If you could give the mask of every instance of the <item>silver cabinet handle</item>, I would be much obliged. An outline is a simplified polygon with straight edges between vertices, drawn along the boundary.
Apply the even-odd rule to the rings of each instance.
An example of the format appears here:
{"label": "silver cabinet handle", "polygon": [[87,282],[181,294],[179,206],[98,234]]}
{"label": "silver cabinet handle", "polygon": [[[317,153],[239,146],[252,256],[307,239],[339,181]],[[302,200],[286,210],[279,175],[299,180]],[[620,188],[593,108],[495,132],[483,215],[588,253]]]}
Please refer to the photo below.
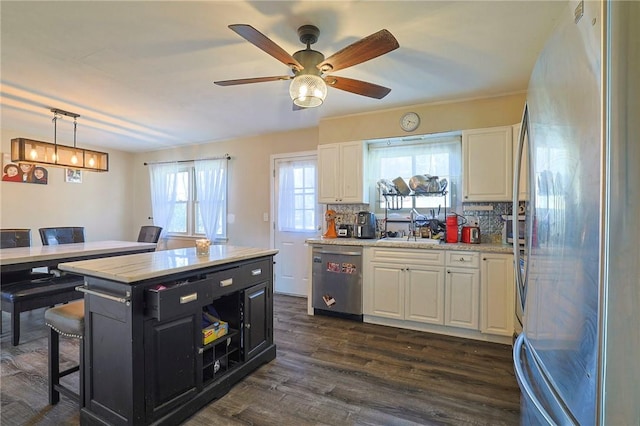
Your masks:
{"label": "silver cabinet handle", "polygon": [[362,256],[362,252],[354,251],[343,251],[345,252],[326,250],[317,250],[313,251],[313,255],[320,254],[333,254],[337,255],[354,256]]}
{"label": "silver cabinet handle", "polygon": [[233,278],[227,278],[229,279],[221,280],[220,282],[220,286],[223,287],[229,286],[233,284]]}
{"label": "silver cabinet handle", "polygon": [[83,293],[92,295],[114,301],[120,303],[122,303],[129,307],[130,304],[130,294],[128,291],[126,298],[121,297],[98,291],[89,289],[84,286],[78,286],[74,289]]}
{"label": "silver cabinet handle", "polygon": [[183,296],[180,297],[180,304],[185,304],[197,300],[198,296],[197,292],[191,294]]}
{"label": "silver cabinet handle", "polygon": [[255,269],[251,271],[251,275],[254,276],[261,275],[262,273],[262,272],[261,268],[257,268],[259,269]]}

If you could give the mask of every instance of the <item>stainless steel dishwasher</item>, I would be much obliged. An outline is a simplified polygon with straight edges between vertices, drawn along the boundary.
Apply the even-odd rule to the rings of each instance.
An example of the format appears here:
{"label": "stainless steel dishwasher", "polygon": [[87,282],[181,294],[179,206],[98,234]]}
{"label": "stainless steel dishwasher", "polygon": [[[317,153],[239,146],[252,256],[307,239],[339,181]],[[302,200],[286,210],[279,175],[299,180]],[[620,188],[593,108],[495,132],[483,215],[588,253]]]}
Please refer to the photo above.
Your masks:
{"label": "stainless steel dishwasher", "polygon": [[312,305],[316,314],[324,314],[338,316],[362,321],[362,247],[358,246],[319,245],[312,248],[313,267],[312,272]]}

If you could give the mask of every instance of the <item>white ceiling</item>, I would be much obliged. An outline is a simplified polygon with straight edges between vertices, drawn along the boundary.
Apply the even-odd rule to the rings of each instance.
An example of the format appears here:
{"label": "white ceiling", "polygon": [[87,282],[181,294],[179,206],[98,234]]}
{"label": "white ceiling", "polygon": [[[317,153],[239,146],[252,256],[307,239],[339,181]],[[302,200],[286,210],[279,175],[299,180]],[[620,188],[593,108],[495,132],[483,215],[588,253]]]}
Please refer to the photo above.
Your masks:
{"label": "white ceiling", "polygon": [[[534,61],[566,2],[516,1],[340,1],[212,1],[206,2],[102,1],[1,1],[1,126],[49,141],[53,140],[52,107],[78,113],[78,144],[138,152],[188,144],[209,142],[290,129],[314,127],[324,118],[439,101],[489,96],[525,90]],[[400,48],[373,60],[339,71],[335,75],[363,80],[393,89],[382,101],[330,88],[324,104],[318,108],[294,111],[288,93],[288,80],[227,87],[214,86],[213,81],[289,74],[288,68],[226,27],[235,23],[250,24],[291,54],[304,48],[298,38],[297,27],[309,23],[321,28],[318,42],[312,47],[327,56],[385,27],[397,38]],[[58,143],[72,142],[72,121],[67,118],[58,124]]]}

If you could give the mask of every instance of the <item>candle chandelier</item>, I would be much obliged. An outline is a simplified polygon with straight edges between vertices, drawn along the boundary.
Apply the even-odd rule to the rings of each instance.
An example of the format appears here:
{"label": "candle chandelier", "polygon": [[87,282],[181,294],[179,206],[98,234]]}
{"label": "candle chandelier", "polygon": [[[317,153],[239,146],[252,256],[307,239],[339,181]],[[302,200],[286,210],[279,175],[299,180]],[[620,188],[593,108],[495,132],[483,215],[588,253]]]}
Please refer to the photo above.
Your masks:
{"label": "candle chandelier", "polygon": [[[24,138],[11,139],[11,160],[14,162],[20,162],[62,167],[89,171],[104,172],[108,171],[109,161],[108,153],[85,149],[77,147],[76,139],[77,133],[77,118],[81,116],[75,113],[62,110],[56,108],[52,108],[54,129],[54,143],[38,141]],[[57,122],[62,116],[72,117],[74,126],[73,133],[73,147],[62,145],[57,143]]]}

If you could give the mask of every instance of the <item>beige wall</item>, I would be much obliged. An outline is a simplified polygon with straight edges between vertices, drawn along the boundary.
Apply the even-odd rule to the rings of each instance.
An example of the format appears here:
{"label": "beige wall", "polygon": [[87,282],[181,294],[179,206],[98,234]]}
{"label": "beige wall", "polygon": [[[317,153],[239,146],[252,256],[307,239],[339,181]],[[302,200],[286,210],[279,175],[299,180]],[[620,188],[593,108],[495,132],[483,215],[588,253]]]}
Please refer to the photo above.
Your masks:
{"label": "beige wall", "polygon": [[[0,228],[31,228],[32,245],[42,245],[37,228],[57,226],[85,226],[85,240],[90,241],[113,239],[124,240],[135,240],[137,233],[132,227],[131,205],[133,200],[132,179],[133,154],[108,149],[110,156],[110,169],[108,173],[82,172],[82,183],[66,183],[64,177],[64,169],[55,167],[46,167],[48,171],[48,185],[7,182],[0,182]],[[51,141],[41,136],[26,134],[3,128],[0,133],[2,140],[1,149],[2,153],[10,153],[10,138],[23,137],[32,138],[38,140]]]}
{"label": "beige wall", "polygon": [[[270,230],[268,222],[263,222],[263,213],[270,213],[270,155],[315,150],[318,144],[317,128],[277,133],[233,140],[139,154],[135,156],[134,168],[135,184],[134,223],[138,226],[149,222],[146,217],[151,216],[148,171],[143,162],[175,160],[188,160],[228,154],[232,157],[229,163],[228,198],[228,212],[230,219],[228,225],[229,244],[246,246],[269,247]],[[193,246],[193,241],[171,241],[168,247]]]}
{"label": "beige wall", "polygon": [[[421,124],[414,134],[422,134],[514,124],[520,121],[526,94],[514,94],[501,97],[435,104],[428,104],[322,120],[319,127],[165,150],[134,154],[107,150],[110,155],[110,171],[106,173],[83,173],[83,184],[64,183],[63,169],[49,168],[49,184],[45,186],[7,182],[0,183],[1,207],[0,223],[2,227],[28,227],[33,230],[34,242],[40,244],[36,228],[46,226],[80,225],[86,228],[87,240],[114,239],[135,239],[140,225],[152,224],[148,171],[143,162],[175,160],[188,160],[228,154],[232,157],[229,163],[229,214],[233,219],[228,222],[229,244],[267,247],[270,243],[269,222],[263,222],[263,213],[270,213],[270,159],[271,155],[315,150],[318,144],[346,141],[382,138],[408,135],[399,129],[400,116],[407,111],[417,111],[421,117]],[[37,135],[20,134],[2,129],[2,152],[9,152],[10,139],[17,136],[38,139]],[[192,240],[171,242],[170,247],[192,245]]]}
{"label": "beige wall", "polygon": [[[515,124],[521,121],[522,113],[526,99],[526,93],[519,93],[499,97],[487,98],[464,101],[417,105],[390,110],[359,114],[322,120],[319,127],[319,144],[349,141],[395,137],[416,134],[427,134]],[[409,133],[402,131],[399,124],[401,116],[409,110],[418,113],[421,118],[420,125],[416,131]]]}

